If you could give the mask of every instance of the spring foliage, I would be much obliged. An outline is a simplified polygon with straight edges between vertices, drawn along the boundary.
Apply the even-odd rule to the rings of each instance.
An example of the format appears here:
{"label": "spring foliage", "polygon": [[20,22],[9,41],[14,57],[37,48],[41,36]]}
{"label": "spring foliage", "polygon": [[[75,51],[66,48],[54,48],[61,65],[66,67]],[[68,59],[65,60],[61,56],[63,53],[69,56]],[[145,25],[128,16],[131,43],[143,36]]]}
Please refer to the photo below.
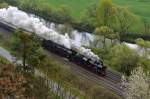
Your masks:
{"label": "spring foliage", "polygon": [[108,57],[108,64],[114,68],[115,69],[128,75],[130,74],[130,70],[131,72],[137,65],[138,60],[139,62],[139,57],[135,51],[129,48],[124,44],[115,46],[112,48],[110,50],[107,57]]}
{"label": "spring foliage", "polygon": [[144,73],[143,69],[139,67],[139,68],[136,69],[132,71],[131,75],[128,79],[124,77],[123,76],[122,83],[124,87],[125,93],[126,98],[129,99],[149,99],[150,95],[150,78],[148,74]]}

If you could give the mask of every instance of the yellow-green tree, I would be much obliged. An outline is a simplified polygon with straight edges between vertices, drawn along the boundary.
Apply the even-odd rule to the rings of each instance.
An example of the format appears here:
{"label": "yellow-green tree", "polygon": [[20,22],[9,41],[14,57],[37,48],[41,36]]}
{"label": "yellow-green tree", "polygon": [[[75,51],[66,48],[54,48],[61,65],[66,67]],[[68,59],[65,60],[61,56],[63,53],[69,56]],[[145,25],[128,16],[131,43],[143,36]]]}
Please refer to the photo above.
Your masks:
{"label": "yellow-green tree", "polygon": [[31,50],[30,45],[31,40],[29,35],[28,35],[21,30],[17,30],[14,34],[12,38],[12,47],[14,51],[15,49],[14,55],[16,55],[22,58],[22,62],[24,67],[26,66],[26,59],[28,56],[29,51]]}
{"label": "yellow-green tree", "polygon": [[112,21],[112,17],[114,16],[113,5],[112,0],[100,0],[99,4],[96,11],[97,13],[96,18],[97,16],[97,23],[96,21],[97,25],[105,26],[109,26],[110,25],[110,21]]}
{"label": "yellow-green tree", "polygon": [[136,44],[138,45],[140,49],[139,49],[141,53],[141,56],[139,62],[138,60],[138,65],[144,67],[142,68],[146,71],[150,71],[150,58],[149,60],[150,53],[150,49],[149,51],[150,47],[150,42],[148,41],[144,41],[144,40],[140,38],[136,40]]}
{"label": "yellow-green tree", "polygon": [[6,3],[0,3],[0,8],[4,8],[8,7],[8,4]]}
{"label": "yellow-green tree", "polygon": [[70,12],[71,11],[70,8],[66,5],[62,5],[61,7],[57,9],[57,14],[61,21],[65,23],[70,23],[72,18],[71,19]]}
{"label": "yellow-green tree", "polygon": [[149,52],[150,45],[150,42],[148,41],[144,41],[143,39],[139,38],[140,39],[136,39],[136,41],[135,41],[137,45],[139,45],[141,48],[141,50],[144,50],[144,54],[147,58],[150,54],[150,50]]}
{"label": "yellow-green tree", "polygon": [[107,61],[108,59],[108,63],[106,63],[114,68],[114,69],[124,73],[128,75],[130,75],[130,73],[134,68],[138,66],[139,56],[135,51],[129,48],[124,44],[120,44],[122,45],[113,46],[115,47],[111,48],[107,56],[108,57]]}
{"label": "yellow-green tree", "polygon": [[44,59],[44,53],[42,53],[42,49],[40,45],[39,39],[34,34],[30,35],[26,33],[21,30],[17,30],[13,35],[12,38],[12,42],[11,40],[12,45],[11,47],[13,51],[13,54],[18,57],[21,58],[22,58],[22,64],[24,67],[25,69],[27,63],[28,64],[31,66],[39,66],[37,65],[41,63],[40,62]]}
{"label": "yellow-green tree", "polygon": [[106,39],[107,38],[111,39],[111,41],[114,39],[118,39],[119,37],[118,33],[114,32],[114,30],[106,26],[101,26],[103,27],[99,27],[95,29],[95,31],[96,35],[104,37],[103,38],[103,48],[106,44],[105,45]]}
{"label": "yellow-green tree", "polygon": [[119,32],[122,33],[128,32],[128,30],[132,27],[130,26],[134,25],[135,22],[136,24],[137,18],[132,12],[131,13],[127,7],[119,7],[119,6],[115,8],[115,13],[116,11],[115,17],[116,15],[116,20],[117,24],[116,24],[119,28]]}

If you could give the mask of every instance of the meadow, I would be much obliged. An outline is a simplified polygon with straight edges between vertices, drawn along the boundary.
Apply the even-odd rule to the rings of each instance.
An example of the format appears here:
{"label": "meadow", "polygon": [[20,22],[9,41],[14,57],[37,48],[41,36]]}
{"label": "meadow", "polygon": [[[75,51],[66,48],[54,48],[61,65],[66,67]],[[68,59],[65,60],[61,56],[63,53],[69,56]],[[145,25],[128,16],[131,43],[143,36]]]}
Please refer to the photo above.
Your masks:
{"label": "meadow", "polygon": [[[43,2],[42,3],[48,3],[52,6],[57,8],[58,7],[62,5],[67,5],[71,10],[72,15],[75,17],[79,17],[83,11],[91,5],[94,4],[98,4],[99,2],[99,0],[44,0],[38,0],[38,2],[40,2],[41,4],[41,1]],[[128,7],[129,9],[130,10],[137,15],[143,18],[145,18],[149,20],[150,22],[150,0],[146,2],[140,2],[140,0],[113,0],[113,4],[114,2],[115,4]]]}
{"label": "meadow", "polygon": [[119,5],[125,6],[129,8],[129,10],[133,12],[135,14],[139,16],[143,19],[145,18],[150,21],[150,0],[149,1],[149,3],[148,0],[147,1],[146,3],[146,1],[144,2],[140,2],[140,0],[113,0],[114,2],[115,3]]}
{"label": "meadow", "polygon": [[[137,23],[134,27],[132,31],[138,32],[142,32],[144,30],[144,26],[143,21],[145,18],[147,22],[150,23],[150,0],[144,1],[146,2],[140,2],[143,0],[139,1],[141,0],[113,0],[113,3],[118,5],[128,7],[128,9],[134,13],[136,15],[137,15],[139,21]],[[71,14],[75,19],[79,19],[83,12],[89,7],[94,4],[98,4],[99,2],[99,0],[37,0],[37,2],[42,3],[49,3],[52,7],[57,9],[59,7],[63,5],[67,5],[70,9],[71,10]]]}

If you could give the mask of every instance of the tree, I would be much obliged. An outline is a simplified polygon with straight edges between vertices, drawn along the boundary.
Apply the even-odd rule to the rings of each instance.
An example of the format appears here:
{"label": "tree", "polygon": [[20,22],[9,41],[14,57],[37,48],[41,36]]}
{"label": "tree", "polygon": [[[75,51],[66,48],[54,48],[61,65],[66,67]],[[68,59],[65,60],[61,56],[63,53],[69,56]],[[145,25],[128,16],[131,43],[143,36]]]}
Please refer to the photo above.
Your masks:
{"label": "tree", "polygon": [[139,57],[137,53],[133,50],[129,48],[124,44],[120,44],[122,45],[113,46],[115,47],[111,48],[107,56],[107,60],[108,60],[107,64],[113,67],[114,69],[124,73],[128,75],[130,75],[130,73],[136,66],[137,68],[137,64],[139,60]]}
{"label": "tree", "polygon": [[81,16],[81,19],[82,17],[84,21],[84,17],[96,18],[97,14],[96,16],[97,7],[96,4],[91,4],[83,13]]}
{"label": "tree", "polygon": [[38,66],[45,60],[46,56],[43,49],[41,45],[41,41],[40,40],[36,35],[35,33],[32,33],[30,37],[31,41],[30,43],[31,43],[30,47],[31,47],[29,55],[28,59],[27,57],[27,62],[33,67],[37,67]]}
{"label": "tree", "polygon": [[144,50],[144,54],[143,52],[144,56],[148,57],[150,54],[149,47],[150,49],[150,42],[148,41],[144,41],[144,40],[140,38],[135,40],[136,44],[140,46],[140,50]]}
{"label": "tree", "polygon": [[145,34],[146,34],[150,33],[150,25],[147,21],[145,18],[143,22],[144,22],[144,30]]}
{"label": "tree", "polygon": [[0,3],[0,8],[7,8],[8,6],[8,4],[6,3]]}
{"label": "tree", "polygon": [[100,0],[100,2],[96,10],[97,14],[96,16],[97,20],[96,19],[97,26],[107,26],[113,28],[115,29],[113,30],[116,30],[120,33],[128,32],[128,31],[135,22],[136,24],[137,18],[132,12],[131,13],[127,7],[121,7],[117,5],[113,4],[112,0]]}
{"label": "tree", "polygon": [[0,88],[1,86],[0,95],[0,99],[9,99],[7,98],[12,99],[54,99],[54,93],[50,92],[50,90],[45,84],[45,79],[37,76],[31,75],[33,76],[26,76],[22,74],[17,72],[15,69],[16,66],[14,66],[10,64],[9,65],[4,64],[0,64]]}
{"label": "tree", "polygon": [[98,23],[96,24],[103,26],[101,25],[106,26],[110,26],[110,19],[112,22],[112,17],[114,16],[113,5],[112,0],[100,0],[100,2],[97,8],[97,12],[96,10],[97,14],[97,21]]}
{"label": "tree", "polygon": [[6,98],[14,99],[18,98],[23,99],[28,98],[33,99],[32,95],[30,94],[32,93],[28,93],[30,89],[31,90],[32,89],[29,82],[28,81],[24,76],[15,72],[15,69],[13,65],[1,65],[0,70],[3,70],[0,73],[0,78],[1,76],[0,83],[1,87],[0,94],[0,98],[3,99],[8,99]]}
{"label": "tree", "polygon": [[109,34],[108,33],[107,39],[108,37],[111,41],[112,46],[114,46],[113,41],[113,40],[117,40],[115,39],[120,40],[120,37],[118,32],[113,32]]}
{"label": "tree", "polygon": [[138,65],[139,66],[143,67],[144,71],[149,71],[150,73],[150,59],[148,57],[142,56],[139,58]]}
{"label": "tree", "polygon": [[45,56],[42,51],[42,48],[40,46],[39,40],[34,34],[30,35],[27,33],[22,31],[22,30],[18,30],[13,34],[12,41],[12,46],[13,54],[18,57],[23,59],[22,60],[22,62],[25,69],[26,65],[27,64],[28,64],[33,67],[33,66],[37,66],[39,63],[40,62],[42,61]]}
{"label": "tree", "polygon": [[18,0],[16,1],[17,3],[19,8],[21,8],[28,11],[31,11],[32,8],[36,6],[35,5],[36,0],[31,0],[33,1],[29,0]]}
{"label": "tree", "polygon": [[119,6],[114,9],[116,9],[115,13],[116,11],[115,17],[116,15],[117,25],[119,25],[119,32],[122,33],[128,32],[129,28],[131,28],[131,26],[135,23],[137,19],[135,15],[128,10],[128,8],[124,7],[119,7]]}
{"label": "tree", "polygon": [[93,28],[96,23],[95,24],[96,18],[96,6],[97,5],[93,4],[90,6],[84,11],[83,12],[81,15],[80,20],[81,27],[83,27],[85,29],[90,31],[94,29]]}
{"label": "tree", "polygon": [[106,26],[102,26],[102,27],[99,28],[99,27],[95,29],[94,33],[95,32],[98,36],[103,36],[104,40],[103,38],[103,48],[104,48],[106,44],[105,45],[106,39],[107,38],[108,38],[112,40],[113,39],[114,39],[118,38],[118,34],[113,31],[114,30]]}
{"label": "tree", "polygon": [[131,76],[128,77],[130,78],[123,77],[122,80],[122,84],[124,88],[126,98],[129,99],[149,99],[150,95],[150,78],[148,73],[144,73],[143,69],[140,67],[136,69],[131,72]]}
{"label": "tree", "polygon": [[150,53],[150,49],[149,51],[150,46],[150,42],[148,41],[144,41],[143,39],[139,38],[140,39],[136,39],[136,43],[139,47],[139,51],[141,54],[139,55],[141,55],[140,59],[138,63],[138,65],[143,66],[144,70],[146,70],[150,71],[150,66],[149,68],[150,64],[150,58],[149,60]]}
{"label": "tree", "polygon": [[36,3],[33,5],[35,6],[31,8],[33,8],[33,13],[34,13],[39,16],[42,17],[47,20],[51,18],[52,18],[52,14],[55,12],[53,11],[54,9],[53,10],[49,3],[44,3],[46,2],[40,3],[40,6],[39,3],[37,3],[33,2]]}
{"label": "tree", "polygon": [[68,6],[64,5],[61,6],[61,7],[57,9],[57,14],[60,19],[58,19],[62,21],[61,22],[67,23],[71,23],[72,19],[70,15],[70,8]]}
{"label": "tree", "polygon": [[16,0],[1,0],[0,2],[5,2],[11,5],[15,5],[16,4]]}
{"label": "tree", "polygon": [[22,62],[24,67],[26,66],[26,60],[29,53],[31,46],[30,48],[30,43],[31,41],[30,36],[25,33],[21,30],[17,30],[14,34],[12,38],[12,50],[16,51],[12,54],[14,54],[22,58]]}

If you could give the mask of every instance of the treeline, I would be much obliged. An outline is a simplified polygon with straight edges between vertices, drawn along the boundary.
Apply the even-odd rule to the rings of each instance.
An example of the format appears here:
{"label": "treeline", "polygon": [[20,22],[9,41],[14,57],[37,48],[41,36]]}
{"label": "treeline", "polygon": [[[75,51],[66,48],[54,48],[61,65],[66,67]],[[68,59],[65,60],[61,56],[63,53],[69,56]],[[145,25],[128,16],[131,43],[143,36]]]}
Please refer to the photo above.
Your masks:
{"label": "treeline", "polygon": [[[112,0],[101,0],[99,4],[95,5],[90,5],[92,6],[86,9],[82,14],[80,19],[76,19],[71,16],[71,11],[69,7],[65,5],[63,5],[56,9],[49,4],[45,3],[40,3],[35,0],[13,0],[15,1],[10,0],[6,0],[4,1],[12,5],[19,7],[19,9],[23,10],[29,13],[34,13],[34,14],[43,18],[48,21],[63,24],[69,24],[74,28],[80,31],[86,31],[91,33],[94,32],[95,29],[100,27],[102,26],[106,26],[111,28],[115,31],[119,33],[120,35],[121,40],[127,41],[130,42],[134,42],[135,39],[139,38],[143,38],[144,40],[148,40],[150,39],[149,35],[150,29],[148,26],[148,25],[149,24],[144,22],[144,29],[143,33],[132,33],[130,32],[131,30],[137,22],[138,21],[139,21],[137,17],[125,7],[121,7],[117,5],[113,4]],[[144,34],[145,32],[146,34],[146,35]],[[3,1],[5,0],[0,0]]]}
{"label": "treeline", "polygon": [[92,51],[96,53],[97,55],[101,57],[106,65],[106,66],[111,67],[111,68],[124,74],[129,76],[130,74],[131,76],[131,71],[138,67],[142,67],[143,68],[145,72],[150,71],[150,62],[149,55],[150,57],[150,52],[149,47],[150,49],[150,43],[149,41],[145,41],[142,39],[139,39],[135,40],[135,41],[138,46],[139,47],[132,46],[134,47],[130,46],[134,49],[129,48],[126,44],[123,44],[125,43],[109,46],[104,46],[104,48],[100,49],[101,48],[97,49],[98,48],[92,48]]}
{"label": "treeline", "polygon": [[143,38],[145,40],[149,41],[150,39],[150,34],[144,34],[130,33],[123,33],[125,34],[121,34],[120,38],[121,36],[120,40],[123,41],[129,42],[132,43],[137,43],[134,41],[138,38]]}

